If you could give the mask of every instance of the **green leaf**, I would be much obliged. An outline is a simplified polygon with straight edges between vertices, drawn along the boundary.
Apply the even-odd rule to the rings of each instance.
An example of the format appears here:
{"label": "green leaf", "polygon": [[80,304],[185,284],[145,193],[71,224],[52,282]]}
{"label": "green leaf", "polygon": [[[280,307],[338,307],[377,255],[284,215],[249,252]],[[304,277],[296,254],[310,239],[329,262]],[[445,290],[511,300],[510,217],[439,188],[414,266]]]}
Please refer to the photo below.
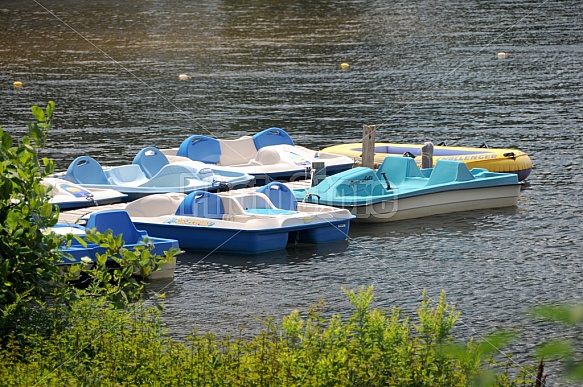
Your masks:
{"label": "green leaf", "polygon": [[39,122],[46,122],[46,120],[44,112],[40,107],[35,105],[31,109],[34,116],[37,120]]}
{"label": "green leaf", "polygon": [[542,306],[534,308],[532,312],[534,316],[548,320],[555,321],[569,325],[576,325],[583,322],[583,305],[559,305],[557,306]]}
{"label": "green leaf", "polygon": [[538,357],[545,360],[550,360],[563,359],[571,357],[573,353],[573,349],[572,345],[568,342],[563,340],[553,340],[545,343],[538,348],[536,352]]}
{"label": "green leaf", "polygon": [[55,104],[53,100],[49,101],[46,108],[47,115],[50,119],[52,116],[55,108]]}
{"label": "green leaf", "polygon": [[19,214],[15,211],[10,211],[7,216],[6,219],[6,223],[9,227],[13,229],[17,227],[19,223],[20,218]]}

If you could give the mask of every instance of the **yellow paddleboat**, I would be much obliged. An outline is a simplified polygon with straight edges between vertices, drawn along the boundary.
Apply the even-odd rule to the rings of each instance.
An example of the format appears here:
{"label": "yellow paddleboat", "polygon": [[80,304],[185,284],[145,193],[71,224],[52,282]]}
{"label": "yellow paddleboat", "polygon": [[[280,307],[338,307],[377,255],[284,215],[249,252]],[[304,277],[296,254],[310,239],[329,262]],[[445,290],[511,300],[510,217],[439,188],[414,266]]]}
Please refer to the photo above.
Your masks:
{"label": "yellow paddleboat", "polygon": [[[483,168],[493,172],[517,173],[519,181],[525,180],[530,174],[532,167],[532,162],[528,154],[517,149],[513,149],[489,148],[485,146],[479,147],[459,147],[440,145],[434,146],[433,157],[434,166],[437,160],[451,160],[462,161],[466,163],[469,169],[478,168]],[[402,155],[409,156],[415,159],[417,164],[421,165],[422,145],[406,144],[382,143],[377,142],[375,145],[375,167],[379,166],[388,155]],[[361,162],[362,152],[362,143],[353,143],[333,146],[322,149],[323,152],[348,156],[353,158],[357,164]]]}

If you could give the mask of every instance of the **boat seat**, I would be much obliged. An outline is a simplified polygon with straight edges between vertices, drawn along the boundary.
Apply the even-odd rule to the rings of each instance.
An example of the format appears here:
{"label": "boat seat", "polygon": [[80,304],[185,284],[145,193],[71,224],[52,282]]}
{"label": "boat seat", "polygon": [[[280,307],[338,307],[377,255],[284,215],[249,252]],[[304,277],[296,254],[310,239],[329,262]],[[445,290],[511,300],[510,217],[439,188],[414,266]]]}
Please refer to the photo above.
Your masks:
{"label": "boat seat", "polygon": [[106,175],[100,164],[92,158],[88,156],[79,156],[69,166],[64,177],[65,180],[80,184],[97,184],[108,185],[109,183]]}
{"label": "boat seat", "polygon": [[219,195],[205,191],[194,191],[186,196],[174,214],[179,215],[215,219],[221,220],[225,212],[222,200]]}
{"label": "boat seat", "polygon": [[272,182],[258,189],[257,192],[265,194],[275,206],[280,209],[286,210],[297,211],[297,201],[295,197],[289,187],[284,184],[280,182]]}
{"label": "boat seat", "polygon": [[132,163],[139,165],[142,170],[147,178],[151,178],[157,174],[164,166],[169,164],[168,158],[158,149],[154,147],[146,147],[141,150],[137,154]]}
{"label": "boat seat", "polygon": [[156,217],[174,213],[183,198],[177,195],[183,195],[181,194],[157,194],[153,195],[149,195],[145,197],[127,204],[125,211],[132,217]]}
{"label": "boat seat", "polygon": [[276,208],[267,196],[258,192],[251,192],[251,193],[239,196],[234,197],[244,211],[255,209],[271,209]]}
{"label": "boat seat", "polygon": [[277,145],[289,145],[293,146],[295,145],[289,134],[282,129],[276,127],[272,127],[264,130],[252,136],[255,145],[256,151],[266,146]]}
{"label": "boat seat", "polygon": [[449,183],[457,181],[468,181],[476,179],[468,169],[467,166],[464,162],[449,160],[438,160],[430,175],[427,185],[436,185]]}
{"label": "boat seat", "polygon": [[419,169],[415,162],[415,160],[409,157],[391,156],[387,156],[377,171],[377,176],[379,180],[384,181],[383,173],[385,173],[387,178],[392,185],[401,185],[407,178],[416,177],[424,177],[423,173]]}
{"label": "boat seat", "polygon": [[142,170],[138,165],[133,164],[129,164],[113,168],[105,171],[109,184],[113,185],[124,186],[138,186],[148,181],[148,179]]}
{"label": "boat seat", "polygon": [[238,139],[232,140],[220,140],[220,148],[221,154],[219,160],[219,164],[223,166],[234,165],[242,165],[247,164],[257,156],[257,150],[252,138],[248,136],[245,136]]}
{"label": "boat seat", "polygon": [[145,187],[183,187],[188,185],[187,179],[192,179],[196,178],[196,170],[187,166],[179,164],[168,164],[161,169],[157,174],[140,186]]}
{"label": "boat seat", "polygon": [[210,164],[218,164],[221,154],[221,149],[220,142],[216,139],[201,135],[192,135],[181,143],[176,154],[177,156],[186,157],[192,160],[199,161]]}
{"label": "boat seat", "polygon": [[99,232],[104,233],[107,229],[111,229],[114,236],[121,234],[123,234],[122,238],[125,244],[137,244],[148,234],[144,231],[137,230],[126,211],[122,210],[111,210],[109,211],[104,211],[96,212],[90,215],[87,221],[86,228],[88,229],[95,228]]}

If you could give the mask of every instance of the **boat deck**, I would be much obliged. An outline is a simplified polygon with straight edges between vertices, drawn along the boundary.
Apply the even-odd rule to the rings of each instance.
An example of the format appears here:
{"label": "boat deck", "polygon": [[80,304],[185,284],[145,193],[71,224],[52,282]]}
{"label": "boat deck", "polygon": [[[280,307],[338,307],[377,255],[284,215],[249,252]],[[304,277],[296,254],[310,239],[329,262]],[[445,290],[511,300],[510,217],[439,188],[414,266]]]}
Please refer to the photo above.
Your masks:
{"label": "boat deck", "polygon": [[[105,210],[124,209],[128,203],[117,203],[115,204],[89,207],[71,210],[62,211],[59,215],[59,222],[62,223],[73,224],[78,223],[80,219],[94,212]],[[297,189],[306,188],[311,185],[311,180],[302,180],[300,181],[284,183],[291,189]],[[240,193],[256,191],[259,187],[248,187],[250,188],[245,188],[228,191],[219,193],[219,195],[229,195],[233,193]]]}

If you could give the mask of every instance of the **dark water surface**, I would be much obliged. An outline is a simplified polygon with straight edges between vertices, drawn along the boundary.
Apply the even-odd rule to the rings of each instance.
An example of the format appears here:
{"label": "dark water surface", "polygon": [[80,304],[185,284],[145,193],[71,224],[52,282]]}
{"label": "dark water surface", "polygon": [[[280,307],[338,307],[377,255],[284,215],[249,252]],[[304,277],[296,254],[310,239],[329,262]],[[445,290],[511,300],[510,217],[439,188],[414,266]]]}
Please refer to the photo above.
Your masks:
{"label": "dark water surface", "polygon": [[[573,337],[571,330],[531,319],[526,313],[534,305],[561,302],[583,302],[581,156],[583,113],[583,4],[580,0],[432,1],[295,1],[83,0],[55,1],[3,0],[0,4],[0,126],[13,133],[24,133],[32,104],[56,103],[56,125],[45,153],[63,169],[78,155],[88,154],[107,166],[131,161],[139,148],[176,146],[191,133],[235,139],[275,125],[287,130],[297,144],[319,149],[330,145],[359,141],[363,124],[378,124],[378,140],[419,143],[428,140],[463,146],[517,147],[530,154],[535,166],[516,208],[455,214],[391,224],[353,225],[348,242],[319,246],[297,246],[282,252],[251,257],[190,254],[180,256],[174,283],[163,285],[167,294],[165,321],[173,335],[184,336],[194,329],[232,334],[257,332],[267,316],[279,318],[295,309],[303,310],[324,298],[332,312],[346,313],[350,310],[341,288],[374,285],[378,307],[398,306],[413,314],[424,288],[435,299],[442,288],[462,315],[455,333],[463,338],[479,337],[497,328],[521,328],[517,342],[506,350],[514,352],[518,363],[528,364],[527,356],[544,337]],[[182,72],[192,77],[188,82],[177,79]],[[511,53],[507,59],[498,59],[497,52]],[[13,88],[14,80],[24,82],[23,88]],[[342,61],[350,64],[349,70],[340,70]]]}

